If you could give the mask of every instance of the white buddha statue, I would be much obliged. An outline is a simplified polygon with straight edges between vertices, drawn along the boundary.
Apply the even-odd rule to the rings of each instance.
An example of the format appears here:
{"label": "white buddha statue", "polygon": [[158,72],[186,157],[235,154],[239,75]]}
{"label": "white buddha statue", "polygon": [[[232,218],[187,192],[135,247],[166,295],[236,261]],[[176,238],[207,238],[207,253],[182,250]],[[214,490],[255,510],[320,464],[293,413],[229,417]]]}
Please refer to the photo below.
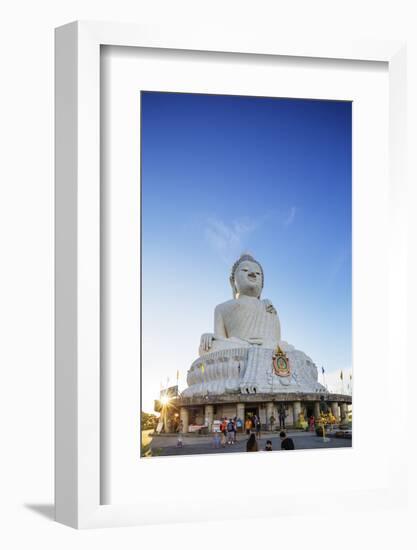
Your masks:
{"label": "white buddha statue", "polygon": [[[264,284],[264,275],[262,267],[251,255],[244,254],[233,265],[230,278],[234,298],[216,306],[214,316],[214,333],[204,333],[200,339],[199,357],[193,362],[187,374],[188,386],[181,395],[185,397],[215,395],[222,395],[226,393],[275,393],[279,391],[315,391],[319,389],[317,368],[307,355],[281,340],[280,322],[276,310],[269,300],[261,300],[261,294]],[[290,373],[275,372],[273,362],[278,352],[282,353],[282,349],[289,359]]]}
{"label": "white buddha statue", "polygon": [[260,299],[264,281],[263,267],[251,256],[245,253],[233,264],[230,280],[233,292],[233,299],[218,305],[215,309],[214,318],[214,333],[206,333],[201,336],[199,352],[201,356],[209,352],[233,348],[248,347],[252,345],[275,349],[279,343],[281,338],[280,323],[277,313],[270,300]]}

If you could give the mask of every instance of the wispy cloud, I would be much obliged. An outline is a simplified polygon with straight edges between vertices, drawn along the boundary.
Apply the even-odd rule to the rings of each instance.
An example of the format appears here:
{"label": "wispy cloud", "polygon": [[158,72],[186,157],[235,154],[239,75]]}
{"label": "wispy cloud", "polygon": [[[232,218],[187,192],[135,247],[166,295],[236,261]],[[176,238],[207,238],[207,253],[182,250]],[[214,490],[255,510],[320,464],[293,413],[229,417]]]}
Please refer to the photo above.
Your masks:
{"label": "wispy cloud", "polygon": [[230,258],[240,254],[244,251],[247,237],[257,228],[258,223],[245,219],[237,219],[227,223],[217,218],[208,218],[205,230],[205,236],[206,240],[214,251],[218,252],[225,259],[229,260]]}
{"label": "wispy cloud", "polygon": [[295,217],[296,217],[297,209],[295,206],[292,206],[284,219],[283,224],[286,227],[290,226],[294,221]]}

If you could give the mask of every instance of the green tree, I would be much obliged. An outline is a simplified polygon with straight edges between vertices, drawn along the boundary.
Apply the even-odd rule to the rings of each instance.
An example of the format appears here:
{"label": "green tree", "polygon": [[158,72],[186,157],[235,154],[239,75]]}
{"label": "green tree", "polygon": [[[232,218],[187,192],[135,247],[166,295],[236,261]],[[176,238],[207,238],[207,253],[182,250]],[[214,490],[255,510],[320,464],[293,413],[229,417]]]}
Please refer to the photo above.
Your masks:
{"label": "green tree", "polygon": [[155,429],[156,425],[157,427],[158,418],[155,414],[151,413],[147,413],[142,411],[141,416],[141,430]]}

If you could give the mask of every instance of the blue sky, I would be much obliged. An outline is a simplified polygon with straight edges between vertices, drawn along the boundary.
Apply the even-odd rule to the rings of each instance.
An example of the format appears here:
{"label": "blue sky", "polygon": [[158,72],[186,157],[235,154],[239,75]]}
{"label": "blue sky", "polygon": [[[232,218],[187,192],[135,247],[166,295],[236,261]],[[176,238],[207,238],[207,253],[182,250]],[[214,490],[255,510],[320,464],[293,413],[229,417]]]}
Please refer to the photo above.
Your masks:
{"label": "blue sky", "polygon": [[142,350],[143,408],[149,411],[162,383],[175,383],[176,369],[180,370],[180,386],[184,386],[187,369],[196,357],[201,333],[212,331],[214,306],[232,297],[228,279],[232,263],[244,252],[249,252],[261,262],[265,273],[264,298],[270,298],[281,319],[282,338],[308,354],[319,367],[324,366],[329,376],[351,368],[351,102],[143,92],[141,96],[142,226],[142,280],[143,298],[142,321]]}

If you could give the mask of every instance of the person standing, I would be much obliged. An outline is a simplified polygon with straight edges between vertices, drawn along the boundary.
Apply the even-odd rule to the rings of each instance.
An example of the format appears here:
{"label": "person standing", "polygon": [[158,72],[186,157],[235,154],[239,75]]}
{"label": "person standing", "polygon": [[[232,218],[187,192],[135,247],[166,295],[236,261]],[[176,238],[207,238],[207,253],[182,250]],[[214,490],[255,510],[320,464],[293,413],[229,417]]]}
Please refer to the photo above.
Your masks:
{"label": "person standing", "polygon": [[245,426],[246,434],[249,435],[250,435],[252,426],[252,422],[250,418],[248,417],[247,417],[245,422]]}
{"label": "person standing", "polygon": [[283,405],[281,405],[279,411],[279,426],[280,430],[285,430],[285,422],[286,414],[285,409]]}
{"label": "person standing", "polygon": [[310,430],[310,432],[314,432],[315,426],[315,417],[313,416],[311,416],[309,420]]}
{"label": "person standing", "polygon": [[220,448],[220,436],[218,432],[215,432],[213,436],[212,444],[213,448],[218,449]]}
{"label": "person standing", "polygon": [[228,445],[233,445],[234,443],[234,435],[235,431],[234,424],[231,418],[228,422],[227,425],[227,441]]}
{"label": "person standing", "polygon": [[226,446],[227,438],[226,433],[227,435],[227,423],[226,418],[223,418],[223,420],[221,426],[221,431],[222,435],[221,440],[221,444],[223,448]]}
{"label": "person standing", "polygon": [[237,417],[234,417],[233,421],[234,433],[234,443],[238,442],[237,441]]}
{"label": "person standing", "polygon": [[292,438],[288,437],[284,431],[280,431],[281,446],[281,450],[294,450],[295,448],[294,443]]}
{"label": "person standing", "polygon": [[269,420],[270,422],[270,431],[273,431],[273,429],[275,421],[275,418],[272,414]]}
{"label": "person standing", "polygon": [[249,438],[247,442],[246,449],[247,452],[257,452],[258,450],[258,445],[256,439],[255,434],[252,433]]}
{"label": "person standing", "polygon": [[256,435],[257,439],[260,439],[261,435],[261,423],[259,418],[257,417],[255,417],[255,427]]}

